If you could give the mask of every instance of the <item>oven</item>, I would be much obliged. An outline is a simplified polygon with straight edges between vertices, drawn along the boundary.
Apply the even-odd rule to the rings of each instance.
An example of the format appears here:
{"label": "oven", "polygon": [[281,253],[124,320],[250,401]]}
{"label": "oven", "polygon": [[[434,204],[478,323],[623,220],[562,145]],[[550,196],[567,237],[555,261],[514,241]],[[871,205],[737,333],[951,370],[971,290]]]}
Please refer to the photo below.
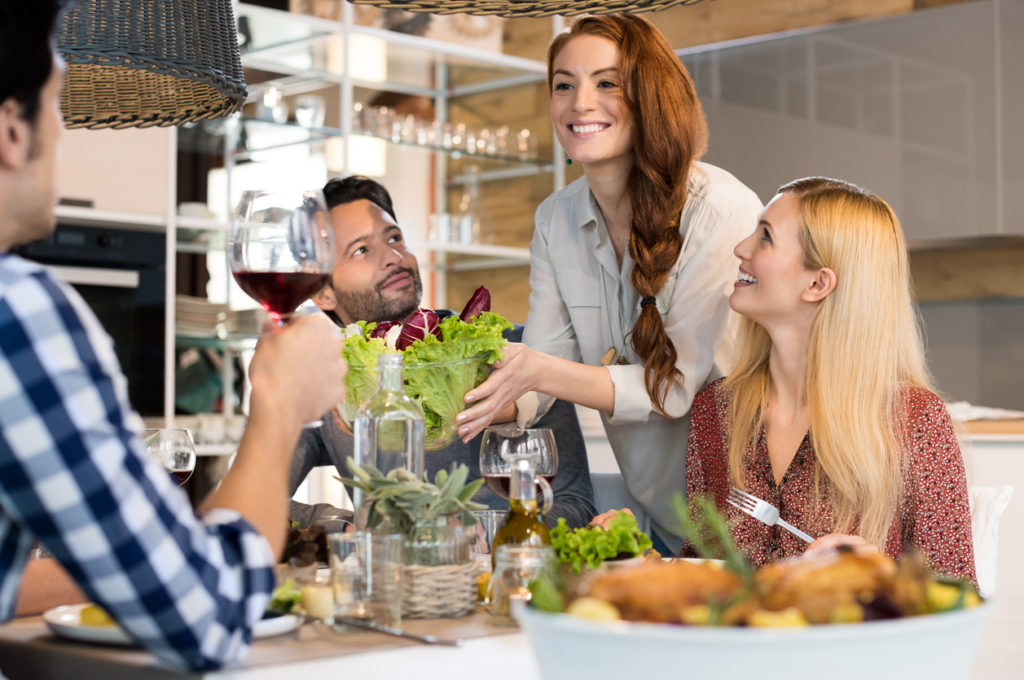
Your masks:
{"label": "oven", "polygon": [[73,286],[90,306],[114,342],[116,352],[127,379],[131,404],[142,416],[163,416],[164,393],[165,233],[138,229],[88,226],[61,222],[50,237],[14,249],[19,255],[48,266],[59,277]]}

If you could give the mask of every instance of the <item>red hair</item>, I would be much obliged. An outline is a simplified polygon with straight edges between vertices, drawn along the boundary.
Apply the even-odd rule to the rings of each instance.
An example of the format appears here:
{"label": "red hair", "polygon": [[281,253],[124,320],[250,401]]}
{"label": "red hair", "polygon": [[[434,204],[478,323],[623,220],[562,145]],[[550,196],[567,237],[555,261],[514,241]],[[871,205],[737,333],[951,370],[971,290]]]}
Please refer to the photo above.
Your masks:
{"label": "red hair", "polygon": [[[680,253],[682,242],[679,226],[681,213],[687,197],[687,182],[692,163],[703,155],[707,142],[707,129],[702,108],[690,76],[662,34],[645,19],[634,15],[608,14],[597,16],[584,16],[574,22],[569,31],[556,37],[548,49],[548,86],[551,91],[554,60],[567,43],[577,36],[590,35],[607,39],[619,47],[621,58],[618,68],[622,82],[623,100],[633,119],[632,165],[626,185],[632,209],[629,252],[635,263],[631,282],[641,298],[655,296],[662,288]],[[663,320],[655,305],[644,305],[630,335],[633,348],[645,362],[645,383],[652,402],[658,410],[664,411],[664,401],[672,381],[679,375],[676,349],[665,329]]]}

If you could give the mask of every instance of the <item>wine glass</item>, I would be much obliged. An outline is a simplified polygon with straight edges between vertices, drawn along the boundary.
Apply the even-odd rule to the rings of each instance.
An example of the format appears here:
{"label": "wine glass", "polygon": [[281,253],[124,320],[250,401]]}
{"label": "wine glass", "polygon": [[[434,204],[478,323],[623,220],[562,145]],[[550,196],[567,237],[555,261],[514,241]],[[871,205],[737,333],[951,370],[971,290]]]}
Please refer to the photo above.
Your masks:
{"label": "wine glass", "polygon": [[182,486],[191,476],[196,465],[196,452],[192,439],[186,429],[147,429],[142,431],[141,436],[148,453],[158,460],[169,472],[176,482],[178,486]]}
{"label": "wine glass", "polygon": [[548,428],[519,428],[513,425],[506,425],[485,428],[482,439],[479,462],[480,472],[488,488],[504,498],[509,498],[511,467],[511,461],[518,457],[529,457],[533,462],[536,476],[552,483],[558,468],[557,448],[553,431]]}
{"label": "wine glass", "polygon": [[325,199],[320,190],[288,191],[245,191],[234,213],[227,253],[229,268],[239,287],[260,304],[277,324],[284,325],[298,306],[328,283],[335,263],[335,251]]}

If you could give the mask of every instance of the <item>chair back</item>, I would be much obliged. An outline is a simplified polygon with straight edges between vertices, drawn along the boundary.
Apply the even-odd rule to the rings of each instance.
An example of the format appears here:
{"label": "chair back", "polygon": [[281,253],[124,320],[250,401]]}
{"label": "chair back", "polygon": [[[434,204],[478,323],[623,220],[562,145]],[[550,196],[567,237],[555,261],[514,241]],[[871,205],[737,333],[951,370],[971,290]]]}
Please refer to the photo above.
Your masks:
{"label": "chair back", "polygon": [[995,592],[996,578],[999,519],[1012,498],[1014,489],[1009,484],[1000,486],[971,486],[969,490],[974,556],[980,594],[986,598]]}

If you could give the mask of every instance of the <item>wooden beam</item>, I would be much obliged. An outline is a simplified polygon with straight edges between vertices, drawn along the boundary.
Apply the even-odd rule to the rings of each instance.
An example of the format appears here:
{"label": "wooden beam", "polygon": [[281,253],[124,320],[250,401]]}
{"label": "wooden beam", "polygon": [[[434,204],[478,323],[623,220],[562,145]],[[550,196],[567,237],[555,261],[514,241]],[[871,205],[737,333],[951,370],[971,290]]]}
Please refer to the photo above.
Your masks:
{"label": "wooden beam", "polygon": [[978,245],[974,244],[957,247],[911,251],[910,259],[911,273],[918,302],[928,302],[979,299],[1024,298],[1024,241],[1017,239],[1003,239]]}
{"label": "wooden beam", "polygon": [[[660,29],[675,49],[846,21],[880,17],[909,12],[920,6],[935,4],[952,4],[963,0],[706,0],[693,6],[679,6],[643,15]],[[510,19],[505,21],[503,50],[507,53],[544,61],[551,36],[551,19]]]}

